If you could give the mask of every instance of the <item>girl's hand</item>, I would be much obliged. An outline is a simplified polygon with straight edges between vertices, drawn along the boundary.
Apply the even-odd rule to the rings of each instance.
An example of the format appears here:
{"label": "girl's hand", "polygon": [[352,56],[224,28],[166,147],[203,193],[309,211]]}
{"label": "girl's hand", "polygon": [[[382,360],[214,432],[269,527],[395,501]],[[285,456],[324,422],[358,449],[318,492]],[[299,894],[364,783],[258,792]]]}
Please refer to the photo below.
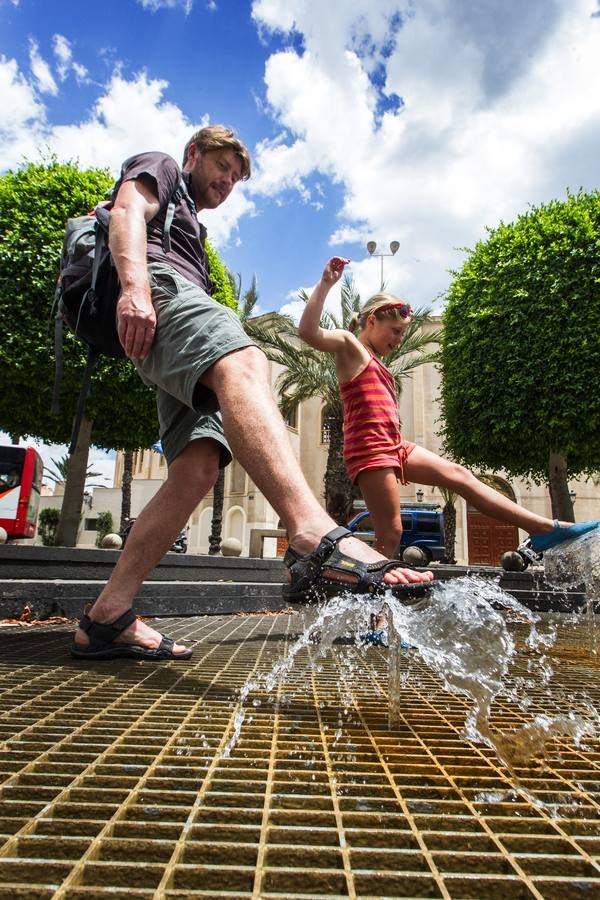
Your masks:
{"label": "girl's hand", "polygon": [[325,267],[322,278],[322,281],[330,287],[339,281],[342,275],[345,266],[350,263],[350,260],[342,257],[334,256],[328,262]]}

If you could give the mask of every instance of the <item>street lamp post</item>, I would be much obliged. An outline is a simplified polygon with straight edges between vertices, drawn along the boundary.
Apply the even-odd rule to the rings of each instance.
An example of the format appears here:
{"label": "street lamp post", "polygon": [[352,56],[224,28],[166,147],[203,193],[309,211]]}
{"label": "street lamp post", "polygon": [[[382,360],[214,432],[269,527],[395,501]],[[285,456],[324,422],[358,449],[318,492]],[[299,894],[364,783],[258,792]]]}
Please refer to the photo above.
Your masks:
{"label": "street lamp post", "polygon": [[390,242],[390,253],[386,253],[382,252],[376,253],[377,243],[372,240],[367,243],[367,251],[371,257],[379,257],[381,260],[381,289],[383,289],[384,282],[383,279],[383,257],[390,257],[395,255],[400,246],[399,242],[394,240]]}

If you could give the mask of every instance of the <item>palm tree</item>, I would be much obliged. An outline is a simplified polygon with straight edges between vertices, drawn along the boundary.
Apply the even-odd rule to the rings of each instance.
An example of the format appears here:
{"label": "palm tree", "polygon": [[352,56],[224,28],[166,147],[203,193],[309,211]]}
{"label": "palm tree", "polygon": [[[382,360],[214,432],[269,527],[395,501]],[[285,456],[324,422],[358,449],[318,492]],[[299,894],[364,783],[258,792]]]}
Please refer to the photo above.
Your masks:
{"label": "palm tree", "polygon": [[120,522],[120,533],[124,533],[123,532],[131,514],[131,488],[133,477],[133,451],[124,451],[123,456],[122,496]]}
{"label": "palm tree", "polygon": [[[303,344],[298,337],[296,326],[290,317],[273,313],[246,324],[247,331],[262,347],[269,359],[283,366],[283,371],[276,382],[280,395],[280,408],[285,417],[302,401],[315,397],[321,398],[323,405],[323,421],[329,436],[329,448],[324,480],[326,508],[334,520],[344,525],[352,514],[353,492],[342,458],[343,438],[343,408],[339,392],[334,355],[317,351]],[[394,377],[400,397],[403,379],[410,376],[413,369],[437,358],[437,352],[427,349],[432,345],[439,343],[440,331],[424,335],[420,327],[430,320],[430,310],[423,310],[415,313],[409,325],[403,342],[385,360]],[[351,279],[343,278],[341,289],[341,315],[337,316],[327,310],[323,314],[320,325],[326,329],[347,328],[352,315],[360,311],[361,299]],[[308,299],[307,292],[301,291],[299,295],[305,303]]]}
{"label": "palm tree", "polygon": [[444,518],[444,532],[445,562],[450,565],[456,565],[455,551],[456,531],[456,512],[455,501],[458,495],[452,489],[440,486],[438,488],[444,500],[443,514]]}
{"label": "palm tree", "polygon": [[[67,453],[58,460],[50,459],[53,467],[47,466],[44,467],[45,477],[55,484],[65,483],[67,479],[67,473],[70,456]],[[101,476],[100,472],[91,471],[91,464],[87,465],[85,478],[86,482],[90,478]],[[98,487],[103,486],[98,484],[91,484],[90,487]]]}

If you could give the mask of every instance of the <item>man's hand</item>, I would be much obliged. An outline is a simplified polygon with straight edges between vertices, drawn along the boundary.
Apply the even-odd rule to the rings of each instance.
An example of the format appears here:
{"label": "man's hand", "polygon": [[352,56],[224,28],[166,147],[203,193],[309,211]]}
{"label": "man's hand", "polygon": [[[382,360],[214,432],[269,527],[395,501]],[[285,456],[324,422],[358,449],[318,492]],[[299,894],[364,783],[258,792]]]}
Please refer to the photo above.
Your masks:
{"label": "man's hand", "polygon": [[329,288],[339,281],[342,275],[345,266],[350,263],[350,259],[334,256],[327,263],[323,272],[322,280]]}
{"label": "man's hand", "polygon": [[143,291],[135,292],[131,290],[122,292],[117,305],[117,328],[119,339],[128,358],[135,360],[143,360],[148,353],[153,342],[156,328],[156,315],[148,292],[146,297]]}

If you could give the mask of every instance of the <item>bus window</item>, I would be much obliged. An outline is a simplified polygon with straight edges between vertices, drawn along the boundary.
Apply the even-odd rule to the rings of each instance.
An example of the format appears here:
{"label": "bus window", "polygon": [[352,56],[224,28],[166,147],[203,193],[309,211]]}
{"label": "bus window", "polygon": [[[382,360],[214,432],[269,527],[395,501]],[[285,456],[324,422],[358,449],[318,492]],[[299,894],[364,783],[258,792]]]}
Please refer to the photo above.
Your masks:
{"label": "bus window", "polygon": [[35,449],[13,446],[0,446],[0,526],[6,530],[9,539],[31,538],[34,536],[39,508],[43,467],[42,459]]}
{"label": "bus window", "polygon": [[22,471],[25,458],[25,448],[15,447],[0,447],[0,490],[6,490],[18,486],[21,482]]}

